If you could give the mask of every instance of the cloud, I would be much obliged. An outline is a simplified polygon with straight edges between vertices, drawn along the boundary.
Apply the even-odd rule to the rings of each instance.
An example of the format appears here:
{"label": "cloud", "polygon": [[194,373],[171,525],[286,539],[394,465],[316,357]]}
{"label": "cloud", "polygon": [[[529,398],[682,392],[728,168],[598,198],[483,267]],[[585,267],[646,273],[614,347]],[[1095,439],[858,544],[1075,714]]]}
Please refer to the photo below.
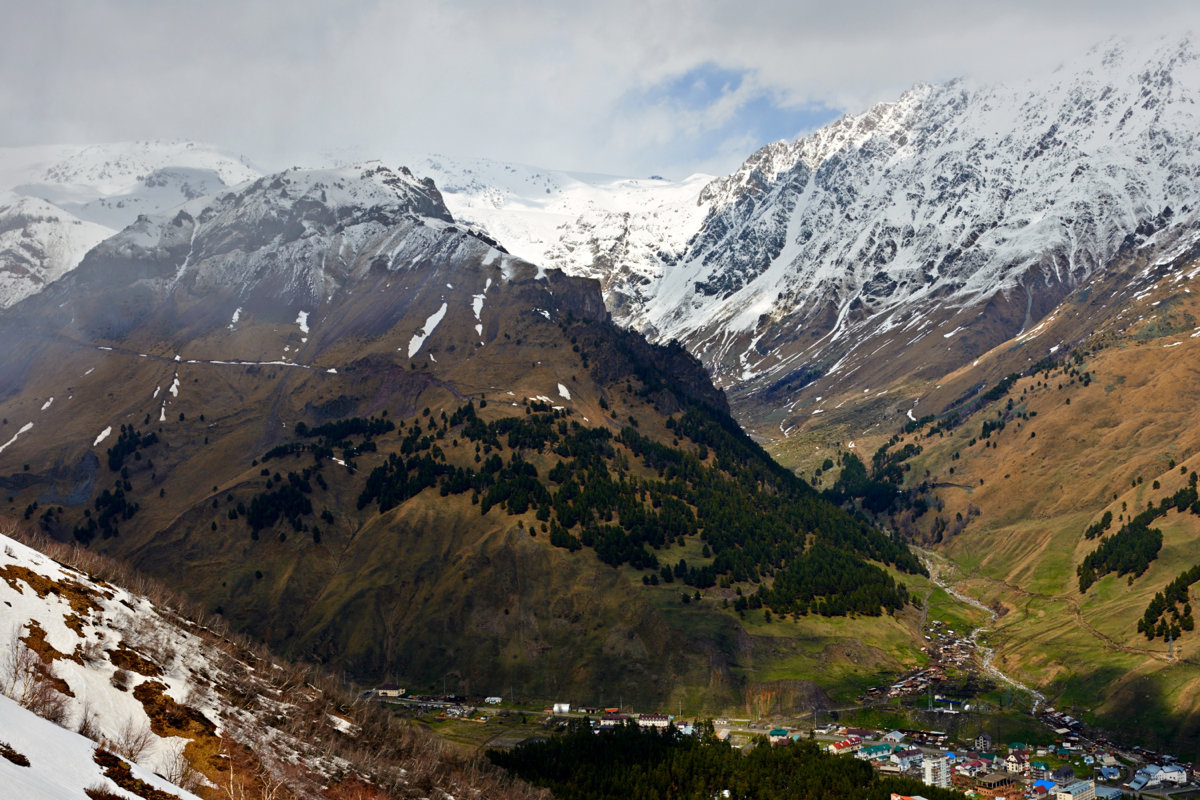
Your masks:
{"label": "cloud", "polygon": [[8,9],[0,40],[2,144],[104,141],[137,138],[194,138],[221,144],[269,165],[312,162],[335,150],[395,158],[430,152],[485,156],[554,167],[631,174],[730,169],[757,145],[803,132],[844,111],[858,111],[918,83],[971,74],[985,80],[1012,79],[1050,69],[1059,61],[1115,34],[1144,36],[1190,30],[1200,18],[1192,3],[1057,2],[866,2],[828,3],[649,0],[572,4],[539,0],[430,2],[257,2],[160,3],[147,0],[45,0]]}

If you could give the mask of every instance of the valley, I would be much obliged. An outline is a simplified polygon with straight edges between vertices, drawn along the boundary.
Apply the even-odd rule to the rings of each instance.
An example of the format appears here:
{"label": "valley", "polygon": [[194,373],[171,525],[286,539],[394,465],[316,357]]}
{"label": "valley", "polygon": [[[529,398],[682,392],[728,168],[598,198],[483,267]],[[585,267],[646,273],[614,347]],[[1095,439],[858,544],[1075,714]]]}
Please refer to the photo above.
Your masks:
{"label": "valley", "polygon": [[[1200,649],[1192,605],[1200,575],[1200,370],[1200,167],[1195,126],[1200,54],[1188,38],[1100,45],[1048,76],[1007,85],[960,80],[924,85],[802,136],[762,147],[726,176],[618,177],[443,156],[267,171],[215,147],[170,141],[0,150],[0,521],[30,541],[116,562],[168,585],[227,629],[361,688],[399,683],[419,695],[501,697],[522,714],[556,703],[742,722],[747,739],[763,725],[936,729],[969,739],[983,732],[1053,749],[1075,735],[1192,758],[1200,749]],[[444,726],[472,748],[491,740],[453,726]]]}

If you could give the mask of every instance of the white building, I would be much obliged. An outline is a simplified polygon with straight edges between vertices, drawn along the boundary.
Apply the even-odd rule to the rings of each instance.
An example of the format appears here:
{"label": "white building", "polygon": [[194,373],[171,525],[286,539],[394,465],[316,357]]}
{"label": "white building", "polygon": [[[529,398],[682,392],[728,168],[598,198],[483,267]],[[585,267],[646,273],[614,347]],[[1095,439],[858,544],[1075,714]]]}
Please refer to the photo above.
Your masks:
{"label": "white building", "polygon": [[1095,789],[1095,783],[1091,780],[1085,781],[1077,781],[1056,789],[1056,800],[1095,800],[1096,796]]}
{"label": "white building", "polygon": [[923,774],[923,782],[927,785],[942,788],[951,788],[951,770],[949,758],[944,754],[927,756],[922,760]]}

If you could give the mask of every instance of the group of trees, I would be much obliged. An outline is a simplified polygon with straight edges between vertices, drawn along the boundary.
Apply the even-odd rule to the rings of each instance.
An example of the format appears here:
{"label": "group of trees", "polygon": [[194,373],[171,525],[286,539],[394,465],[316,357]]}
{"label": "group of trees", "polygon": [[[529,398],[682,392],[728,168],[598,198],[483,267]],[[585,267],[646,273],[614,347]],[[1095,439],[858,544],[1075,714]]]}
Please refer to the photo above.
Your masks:
{"label": "group of trees", "polygon": [[132,425],[121,424],[117,441],[107,451],[107,463],[110,470],[116,472],[121,470],[126,458],[132,456],[138,461],[141,457],[138,449],[149,447],[158,442],[157,434],[153,432],[143,435],[138,433]]}
{"label": "group of trees", "polygon": [[1137,630],[1151,640],[1156,637],[1178,639],[1182,631],[1192,631],[1195,626],[1189,594],[1189,587],[1200,579],[1200,564],[1183,572],[1152,599],[1138,624]]}
{"label": "group of trees", "polygon": [[869,800],[888,800],[891,794],[920,795],[933,800],[961,800],[961,794],[926,786],[911,778],[880,778],[864,760],[830,756],[812,741],[797,741],[770,747],[764,741],[746,753],[716,739],[710,728],[699,736],[686,736],[671,728],[661,732],[641,729],[631,724],[596,734],[585,724],[565,736],[525,744],[508,751],[488,750],[490,760],[531,784],[549,789],[558,800],[589,800],[622,796],[634,800],[707,800],[724,797],[746,800],[761,798],[813,798]]}
{"label": "group of trees", "polygon": [[[1090,586],[1105,575],[1114,572],[1120,575],[1130,574],[1134,579],[1143,574],[1160,551],[1163,539],[1160,529],[1149,527],[1151,523],[1173,509],[1184,510],[1200,515],[1200,497],[1194,482],[1165,497],[1156,506],[1151,502],[1145,510],[1134,516],[1113,535],[1102,538],[1097,549],[1087,556],[1077,569],[1080,592],[1085,593]],[[1106,512],[1104,517],[1085,531],[1086,538],[1091,539],[1110,527],[1112,519],[1111,512]]]}
{"label": "group of trees", "polygon": [[[908,595],[887,573],[867,560],[881,561],[911,574],[924,570],[905,544],[833,505],[769,457],[735,425],[704,407],[692,406],[665,422],[675,438],[671,445],[648,438],[630,425],[614,436],[607,428],[583,426],[567,411],[544,404],[525,405],[525,413],[484,420],[471,400],[450,414],[429,415],[401,425],[399,445],[367,477],[356,502],[360,511],[374,504],[382,514],[433,487],[444,496],[469,492],[483,515],[497,508],[512,516],[532,512],[553,545],[571,550],[590,548],[603,563],[650,571],[645,582],[678,581],[699,589],[742,582],[762,583],[773,577],[773,587],[754,596],[779,613],[876,614],[902,606]],[[280,486],[252,499],[246,519],[255,531],[287,518],[295,527],[312,508],[307,477],[293,474]],[[390,420],[343,420],[314,428],[297,425],[297,435],[322,438],[322,447],[355,448],[353,435],[374,443],[396,428]],[[660,552],[697,536],[704,542],[704,561],[687,566],[660,563]],[[291,442],[275,448],[267,456],[297,455],[306,445]],[[459,455],[451,462],[444,447]]]}

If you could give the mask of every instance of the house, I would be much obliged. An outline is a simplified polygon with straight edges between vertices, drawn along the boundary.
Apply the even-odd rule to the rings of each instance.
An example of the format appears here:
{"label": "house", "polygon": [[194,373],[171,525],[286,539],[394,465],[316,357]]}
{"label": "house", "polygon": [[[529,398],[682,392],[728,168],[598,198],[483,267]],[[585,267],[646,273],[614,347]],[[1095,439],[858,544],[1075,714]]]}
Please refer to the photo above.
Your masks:
{"label": "house", "polygon": [[847,738],[829,745],[828,748],[829,752],[834,755],[841,755],[855,752],[862,748],[862,741],[860,737],[856,736],[850,736]]}
{"label": "house", "polygon": [[485,698],[485,704],[492,705],[499,705],[502,701],[502,697],[498,696],[490,696]]}
{"label": "house", "polygon": [[1146,788],[1158,785],[1161,781],[1160,773],[1162,768],[1154,764],[1147,764],[1136,772],[1133,777],[1125,786],[1131,790],[1136,791]]}
{"label": "house", "polygon": [[900,750],[894,751],[890,757],[890,761],[898,766],[903,770],[913,769],[921,763],[923,759],[923,752],[918,748],[909,748]]}
{"label": "house", "polygon": [[1121,770],[1115,767],[1109,766],[1102,766],[1098,768],[1097,773],[1101,780],[1110,781],[1118,780],[1121,776]]}
{"label": "house", "polygon": [[1051,774],[1052,779],[1061,784],[1068,784],[1074,782],[1076,777],[1073,768],[1069,765],[1064,764],[1053,770]]}
{"label": "house", "polygon": [[552,713],[555,715],[565,715],[570,713],[571,706],[570,703],[554,703],[552,707]]}
{"label": "house", "polygon": [[1031,761],[1029,765],[1029,776],[1035,781],[1050,779],[1052,778],[1052,772],[1048,764],[1042,761]]}
{"label": "house", "polygon": [[1013,775],[1005,772],[994,772],[980,777],[977,782],[980,788],[987,791],[993,796],[997,793],[1016,785],[1016,781]]}
{"label": "house", "polygon": [[1029,761],[1026,755],[1023,751],[1012,751],[1007,757],[1005,761],[1005,767],[1008,772],[1015,774],[1026,774],[1030,768]]}
{"label": "house", "polygon": [[1179,785],[1185,784],[1189,782],[1189,778],[1186,768],[1178,764],[1170,764],[1161,768],[1159,775],[1159,779],[1160,783],[1169,783]]}
{"label": "house", "polygon": [[768,739],[771,744],[777,744],[786,743],[789,738],[789,731],[784,728],[777,728],[770,731],[768,735]]}
{"label": "house", "polygon": [[868,729],[856,728],[851,727],[844,730],[844,735],[848,738],[853,736],[862,739],[874,737],[876,732]]}
{"label": "house", "polygon": [[1098,800],[1121,800],[1125,797],[1125,793],[1120,790],[1109,787],[1099,786],[1095,786],[1095,792]]}
{"label": "house", "polygon": [[1035,793],[1040,796],[1054,796],[1051,794],[1057,786],[1052,780],[1035,780],[1032,787]]}
{"label": "house", "polygon": [[983,752],[990,751],[993,746],[993,738],[987,733],[983,731],[974,741],[974,746],[977,751]]}
{"label": "house", "polygon": [[858,759],[869,761],[888,760],[893,752],[893,746],[885,743],[882,743],[862,748],[854,754]]}
{"label": "house", "polygon": [[670,726],[670,717],[662,714],[643,714],[638,717],[637,723],[640,727],[647,728],[664,729]]}
{"label": "house", "polygon": [[599,719],[599,725],[601,729],[621,727],[630,719],[627,715],[616,713],[606,713]]}
{"label": "house", "polygon": [[1096,796],[1094,781],[1088,780],[1086,781],[1076,781],[1067,785],[1058,787],[1056,791],[1056,800],[1095,800]]}
{"label": "house", "polygon": [[881,741],[893,744],[899,744],[903,742],[906,737],[904,732],[894,730],[881,737]]}
{"label": "house", "polygon": [[894,793],[890,794],[890,800],[925,800],[927,799],[919,795],[915,796],[906,796]]}
{"label": "house", "polygon": [[381,698],[397,698],[404,695],[406,691],[397,685],[393,684],[384,684],[374,689],[375,696]]}

